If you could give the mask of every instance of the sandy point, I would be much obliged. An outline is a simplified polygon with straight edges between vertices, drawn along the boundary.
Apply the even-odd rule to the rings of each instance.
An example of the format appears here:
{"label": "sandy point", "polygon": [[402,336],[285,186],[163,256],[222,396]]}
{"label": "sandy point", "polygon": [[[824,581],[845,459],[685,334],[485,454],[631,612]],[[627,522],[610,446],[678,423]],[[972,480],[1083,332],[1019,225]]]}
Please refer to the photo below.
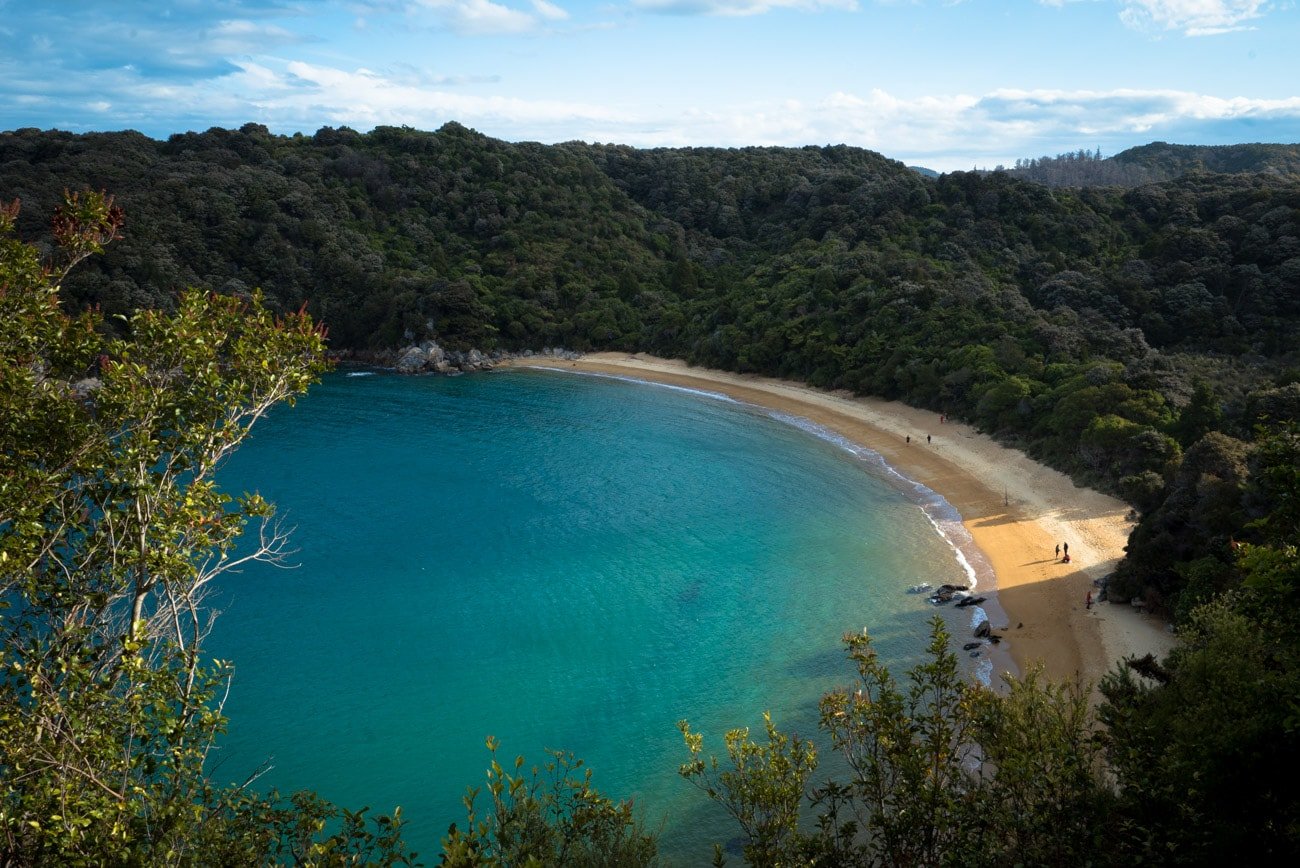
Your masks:
{"label": "sandy point", "polygon": [[[1005,636],[1013,661],[1022,670],[1039,661],[1053,679],[1076,677],[1095,684],[1118,659],[1150,653],[1162,656],[1175,642],[1163,623],[1124,604],[1085,602],[1093,580],[1111,572],[1122,555],[1131,527],[1128,505],[1104,494],[1076,486],[1068,477],[962,424],[941,419],[938,414],[899,403],[817,390],[800,383],[691,367],[679,361],[638,354],[597,353],[573,362],[542,358],[516,360],[512,364],[616,375],[724,393],[736,399],[805,418],[881,454],[898,471],[938,492],[959,511],[976,544],[994,568],[999,604],[1006,614]],[[1071,559],[1067,565],[1056,554],[1056,546],[1068,543]]]}

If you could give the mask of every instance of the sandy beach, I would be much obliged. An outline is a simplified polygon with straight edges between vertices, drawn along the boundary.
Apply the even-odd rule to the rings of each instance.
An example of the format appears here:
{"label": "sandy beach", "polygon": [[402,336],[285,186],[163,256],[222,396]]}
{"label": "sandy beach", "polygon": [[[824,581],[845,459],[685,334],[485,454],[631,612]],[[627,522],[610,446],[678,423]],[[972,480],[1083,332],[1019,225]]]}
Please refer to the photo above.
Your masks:
{"label": "sandy beach", "polygon": [[[1116,660],[1129,655],[1164,654],[1175,641],[1163,623],[1126,605],[1096,604],[1089,611],[1084,604],[1093,579],[1110,573],[1123,552],[1131,526],[1126,503],[1075,485],[1069,478],[961,424],[940,421],[938,414],[893,402],[820,391],[794,382],[689,367],[683,362],[636,354],[598,353],[573,362],[539,358],[517,360],[512,363],[611,374],[725,393],[742,401],[808,419],[878,453],[898,471],[938,492],[959,511],[975,542],[994,568],[998,601],[1008,620],[1004,626],[993,616],[993,627],[1005,627],[1006,646],[1020,671],[1039,660],[1054,679],[1077,677],[1095,684]],[[1054,554],[1056,544],[1068,542],[1072,563],[1062,564]]]}

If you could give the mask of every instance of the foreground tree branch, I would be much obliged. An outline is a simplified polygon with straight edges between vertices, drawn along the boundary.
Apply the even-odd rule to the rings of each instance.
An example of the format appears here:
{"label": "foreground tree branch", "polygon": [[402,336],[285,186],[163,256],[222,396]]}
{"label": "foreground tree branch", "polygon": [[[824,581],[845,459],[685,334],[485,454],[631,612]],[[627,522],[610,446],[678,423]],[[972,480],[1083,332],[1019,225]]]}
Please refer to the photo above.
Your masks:
{"label": "foreground tree branch", "polygon": [[[296,399],[325,370],[324,331],[303,313],[275,317],[255,294],[248,301],[190,290],[179,294],[172,312],[144,310],[125,320],[123,337],[108,337],[96,312],[70,316],[60,310],[58,285],[72,267],[118,237],[123,217],[108,196],[69,194],[53,221],[59,249],[44,263],[32,247],[11,238],[18,203],[0,207],[0,629],[4,690],[0,694],[0,863],[246,864],[271,860],[284,835],[305,842],[304,859],[328,852],[340,857],[368,846],[389,862],[406,860],[395,820],[387,820],[381,846],[355,822],[346,836],[323,836],[324,820],[338,812],[310,797],[288,809],[242,791],[217,788],[205,777],[204,760],[225,723],[222,711],[231,668],[203,659],[202,642],[212,622],[204,596],[214,578],[255,560],[283,564],[292,551],[271,505],[255,494],[233,498],[216,488],[213,474],[272,406]],[[253,544],[238,542],[249,521],[259,524]]]}

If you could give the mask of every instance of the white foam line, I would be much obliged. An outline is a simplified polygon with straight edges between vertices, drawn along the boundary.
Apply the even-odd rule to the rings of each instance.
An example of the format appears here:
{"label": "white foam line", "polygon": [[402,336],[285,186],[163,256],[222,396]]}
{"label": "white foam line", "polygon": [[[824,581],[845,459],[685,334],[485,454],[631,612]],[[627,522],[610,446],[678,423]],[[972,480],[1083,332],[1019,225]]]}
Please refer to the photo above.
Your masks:
{"label": "white foam line", "polygon": [[[975,544],[957,509],[938,493],[921,483],[908,477],[887,462],[881,454],[854,442],[806,418],[757,406],[760,411],[779,421],[789,424],[835,445],[875,468],[917,502],[918,507],[954,553],[955,559],[967,575],[971,590],[977,587],[979,578],[988,578],[991,582],[995,577],[991,564]],[[984,687],[992,687],[994,679],[994,657],[998,658],[1005,670],[1015,673],[1018,669],[1005,650],[990,645],[986,653],[982,653],[973,667],[973,675]],[[984,621],[992,622],[989,612],[981,605],[971,607],[969,626],[972,632]],[[1005,621],[1005,617],[995,596],[989,599],[989,605]]]}
{"label": "white foam line", "polygon": [[532,369],[550,371],[573,375],[607,379],[671,390],[708,398],[728,403],[746,406],[752,406],[723,393],[715,392],[637,378],[600,372],[582,371],[538,365],[529,365]]}
{"label": "white foam line", "polygon": [[949,502],[931,488],[908,477],[889,464],[880,453],[856,443],[806,418],[758,407],[774,419],[789,424],[841,448],[888,477],[907,494],[911,496],[934,529],[953,551],[955,559],[965,574],[972,589],[978,585],[981,578],[993,579],[992,567],[976,546],[959,513]]}

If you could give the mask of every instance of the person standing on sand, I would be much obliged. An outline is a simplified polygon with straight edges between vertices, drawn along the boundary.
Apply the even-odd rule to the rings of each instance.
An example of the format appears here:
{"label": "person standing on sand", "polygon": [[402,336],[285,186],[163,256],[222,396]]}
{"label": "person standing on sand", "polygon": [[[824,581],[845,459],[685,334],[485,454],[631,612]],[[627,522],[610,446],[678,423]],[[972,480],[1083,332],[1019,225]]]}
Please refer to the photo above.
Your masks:
{"label": "person standing on sand", "polygon": [[927,434],[927,444],[930,444],[931,442],[931,435]]}
{"label": "person standing on sand", "polygon": [[1055,553],[1054,557],[1059,560],[1061,552],[1061,547],[1059,543],[1055,546]]}
{"label": "person standing on sand", "polygon": [[1063,550],[1066,557],[1068,558],[1069,554],[1069,547],[1068,542],[1063,542]]}

